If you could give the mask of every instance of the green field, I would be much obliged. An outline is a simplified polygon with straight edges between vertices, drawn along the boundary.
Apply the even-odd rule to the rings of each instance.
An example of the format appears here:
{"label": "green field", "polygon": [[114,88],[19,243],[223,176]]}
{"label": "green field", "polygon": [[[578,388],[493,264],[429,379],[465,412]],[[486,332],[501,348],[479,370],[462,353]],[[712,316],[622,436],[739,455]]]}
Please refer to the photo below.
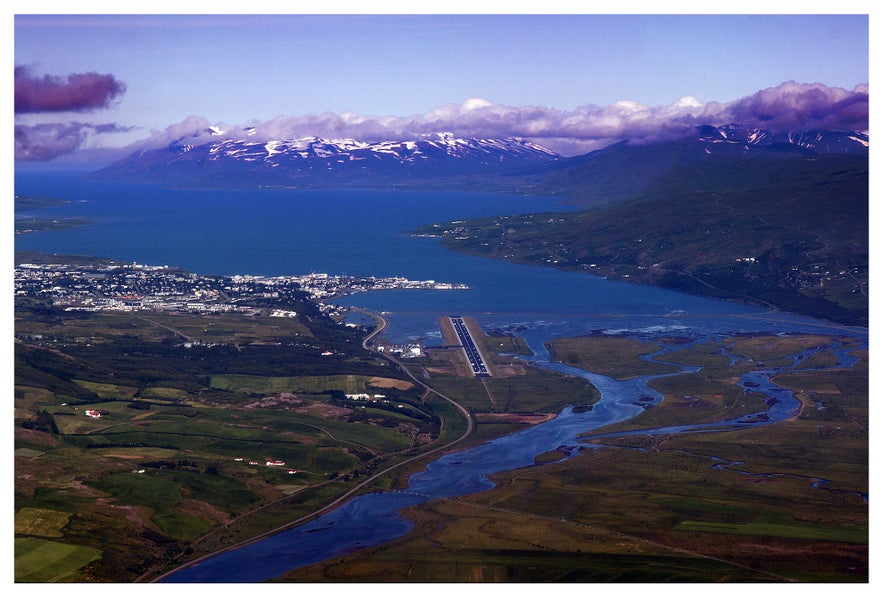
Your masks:
{"label": "green field", "polygon": [[[438,439],[440,421],[412,384],[361,347],[358,333],[315,315],[304,320],[163,314],[85,314],[58,310],[33,299],[16,303],[15,390],[16,532],[21,539],[58,538],[59,544],[100,549],[100,558],[83,560],[80,572],[64,571],[62,578],[96,581],[127,581],[194,548],[189,543],[235,519],[238,540],[295,518],[350,488],[357,480]],[[358,406],[342,395],[350,391],[389,395],[388,404]],[[211,344],[185,344],[182,336],[200,331],[213,338]],[[99,410],[101,418],[87,417],[88,409]],[[285,462],[285,467],[266,466],[269,460]],[[445,417],[460,418],[456,412],[445,412]],[[316,310],[304,305],[305,314]],[[335,357],[321,355],[330,349]]]}
{"label": "green field", "polygon": [[[130,581],[153,570],[154,574],[183,555],[198,556],[309,514],[378,471],[461,437],[468,428],[460,410],[412,381],[405,372],[361,348],[361,333],[314,316],[302,320],[159,314],[87,314],[58,310],[33,299],[16,303],[15,429],[17,534],[20,539],[57,538],[61,544],[99,549],[101,555],[65,577],[82,581]],[[532,370],[510,359],[496,362],[506,374],[481,386],[474,378],[439,372],[430,380],[470,405],[492,410],[553,411],[577,397],[588,402],[596,396],[585,381]],[[375,481],[365,491],[396,487],[416,463]],[[516,426],[491,423],[479,425],[475,442],[510,432]],[[212,337],[212,343],[186,345],[182,336],[199,333]],[[517,348],[518,338],[495,338],[495,346]],[[451,369],[445,357],[427,362]],[[370,399],[349,399],[350,394],[368,393]],[[101,418],[85,416],[89,409],[99,410]],[[267,466],[268,461],[283,461],[285,466]]]}
{"label": "green field", "polygon": [[102,383],[75,379],[73,382],[95,393],[102,399],[108,398],[112,399],[125,398],[133,398],[138,390],[138,388],[129,386],[122,386],[114,384]]}
{"label": "green field", "polygon": [[100,558],[102,553],[99,549],[31,538],[15,538],[15,582],[52,582],[73,581],[77,579],[79,570],[85,565]]}
{"label": "green field", "polygon": [[378,392],[382,385],[392,383],[409,388],[413,384],[402,381],[390,381],[390,379],[371,376],[345,375],[319,376],[277,376],[273,377],[240,375],[215,375],[211,377],[210,384],[212,388],[233,392],[252,394],[289,393],[324,393],[329,391],[336,390],[346,393],[365,393],[373,386]]}
{"label": "green field", "polygon": [[867,545],[869,537],[868,525],[854,527],[850,526],[809,525],[792,523],[791,524],[754,522],[741,524],[697,521],[684,521],[678,525],[676,529],[688,531],[710,532],[771,537],[796,538],[821,540],[835,542],[848,542]]}
{"label": "green field", "polygon": [[41,509],[24,507],[18,510],[15,515],[15,534],[20,535],[47,537],[63,537],[62,529],[69,521],[71,513],[47,509]]}

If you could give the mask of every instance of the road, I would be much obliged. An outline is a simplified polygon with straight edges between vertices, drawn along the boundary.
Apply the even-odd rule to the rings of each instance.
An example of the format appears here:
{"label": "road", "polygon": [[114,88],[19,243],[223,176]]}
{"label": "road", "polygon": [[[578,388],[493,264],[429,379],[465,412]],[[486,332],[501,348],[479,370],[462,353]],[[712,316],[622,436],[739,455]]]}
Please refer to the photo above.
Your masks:
{"label": "road", "polygon": [[[388,321],[380,315],[372,312],[361,311],[378,322],[377,328],[364,339],[362,344],[364,348],[391,362],[417,384],[425,388],[428,393],[432,393],[456,407],[465,417],[467,425],[463,434],[454,440],[390,466],[370,476],[350,490],[319,509],[295,520],[246,540],[206,555],[168,571],[148,581],[152,582],[161,581],[172,574],[222,553],[234,550],[294,527],[322,515],[343,503],[375,480],[399,468],[451,447],[465,440],[474,431],[474,420],[468,411],[456,401],[434,389],[408,371],[401,362],[391,355],[377,351],[373,348],[372,341],[388,327]],[[145,581],[153,572],[141,576],[134,581]],[[444,419],[442,419],[439,438],[444,430]]]}

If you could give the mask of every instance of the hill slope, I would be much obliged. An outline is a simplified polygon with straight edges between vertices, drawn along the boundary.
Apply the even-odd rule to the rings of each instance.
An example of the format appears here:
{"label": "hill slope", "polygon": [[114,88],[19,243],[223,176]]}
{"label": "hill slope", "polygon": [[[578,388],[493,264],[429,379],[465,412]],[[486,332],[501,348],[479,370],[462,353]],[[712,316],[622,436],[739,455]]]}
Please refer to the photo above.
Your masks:
{"label": "hill slope", "polygon": [[868,325],[868,162],[866,156],[804,154],[797,152],[759,159],[756,155],[720,155],[700,161],[676,161],[642,183],[644,189],[632,199],[569,214],[526,215],[429,226],[419,232],[443,236],[445,246],[463,252],[590,273],[681,290],[688,293],[756,303],[849,324]]}
{"label": "hill slope", "polygon": [[660,196],[670,193],[677,193],[687,188],[693,191],[749,190],[757,187],[752,171],[769,161],[776,169],[786,164],[779,159],[828,155],[868,156],[868,135],[859,132],[821,131],[804,131],[788,134],[730,126],[723,127],[699,127],[695,135],[672,141],[643,144],[619,143],[591,153],[538,166],[523,174],[522,188],[529,183],[532,193],[569,197],[588,207],[651,195]]}

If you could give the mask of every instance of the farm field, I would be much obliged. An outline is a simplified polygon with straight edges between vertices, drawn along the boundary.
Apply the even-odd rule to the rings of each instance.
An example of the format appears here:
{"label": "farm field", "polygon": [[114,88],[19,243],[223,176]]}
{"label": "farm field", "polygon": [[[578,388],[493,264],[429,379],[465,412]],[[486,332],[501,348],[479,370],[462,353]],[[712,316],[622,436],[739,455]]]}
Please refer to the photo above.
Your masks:
{"label": "farm field", "polygon": [[[20,581],[134,581],[156,575],[173,564],[228,546],[312,513],[380,470],[463,436],[466,422],[452,405],[428,393],[416,380],[422,380],[464,399],[468,409],[503,415],[509,410],[551,413],[577,396],[588,402],[596,396],[586,382],[500,360],[506,376],[490,381],[487,388],[457,374],[452,356],[443,354],[407,367],[416,378],[361,347],[360,332],[317,318],[263,319],[255,316],[142,313],[87,314],[62,311],[35,301],[16,304],[15,456],[16,574]],[[543,419],[532,417],[481,420],[469,442],[479,442]],[[373,481],[366,490],[396,487],[420,461]],[[512,347],[516,338],[493,340]]]}

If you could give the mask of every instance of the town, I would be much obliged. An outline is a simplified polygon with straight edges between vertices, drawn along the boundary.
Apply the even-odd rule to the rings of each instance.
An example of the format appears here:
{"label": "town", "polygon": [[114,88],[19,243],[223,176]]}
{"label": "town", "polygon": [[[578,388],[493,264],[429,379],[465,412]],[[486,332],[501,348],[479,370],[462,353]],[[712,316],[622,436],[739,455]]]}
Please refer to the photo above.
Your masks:
{"label": "town", "polygon": [[330,316],[341,315],[345,310],[329,302],[336,298],[366,291],[399,289],[464,290],[469,288],[464,284],[441,283],[432,280],[414,281],[401,277],[386,278],[330,275],[322,273],[294,276],[278,276],[236,275],[232,276],[198,275],[173,267],[96,261],[80,265],[57,263],[44,264],[22,263],[15,267],[14,281],[16,297],[29,297],[50,300],[52,304],[68,311],[165,311],[183,313],[206,313],[239,312],[256,315],[263,312],[272,317],[297,317],[296,311],[254,305],[256,299],[274,300],[275,305],[284,305],[287,298],[295,302],[307,299],[317,304],[322,312]]}

